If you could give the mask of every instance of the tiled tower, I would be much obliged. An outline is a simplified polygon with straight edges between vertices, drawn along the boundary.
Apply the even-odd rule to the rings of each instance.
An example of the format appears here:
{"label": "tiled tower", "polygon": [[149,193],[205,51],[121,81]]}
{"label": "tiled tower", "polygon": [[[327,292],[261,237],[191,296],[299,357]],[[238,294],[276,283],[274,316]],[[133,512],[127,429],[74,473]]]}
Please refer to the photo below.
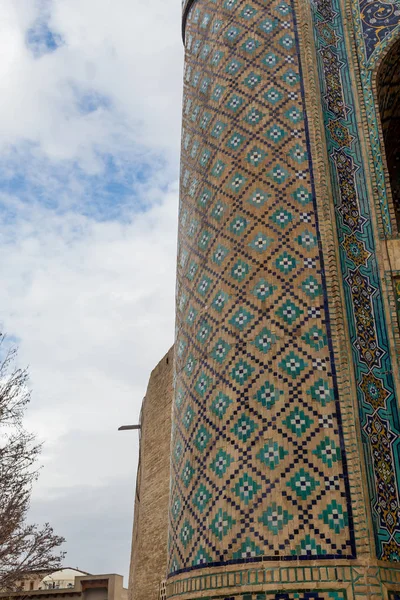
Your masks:
{"label": "tiled tower", "polygon": [[239,600],[335,600],[400,598],[400,416],[397,398],[400,337],[397,317],[400,262],[400,241],[397,235],[400,195],[400,7],[395,0],[190,0],[183,8],[185,58],[175,360],[175,392],[172,443],[167,597],[188,600],[199,598]]}

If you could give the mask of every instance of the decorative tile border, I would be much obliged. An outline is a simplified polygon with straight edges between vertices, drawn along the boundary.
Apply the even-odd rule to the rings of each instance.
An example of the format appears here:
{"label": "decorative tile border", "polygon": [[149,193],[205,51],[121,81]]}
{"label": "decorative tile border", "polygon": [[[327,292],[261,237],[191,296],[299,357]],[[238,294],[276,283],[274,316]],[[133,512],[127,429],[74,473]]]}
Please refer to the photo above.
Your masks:
{"label": "decorative tile border", "polygon": [[213,571],[212,573],[189,575],[176,581],[167,581],[167,599],[193,600],[199,598],[206,599],[227,598],[231,600],[242,599],[242,593],[245,599],[258,599],[256,594],[264,594],[279,593],[279,600],[287,600],[286,594],[296,593],[300,595],[306,593],[310,599],[317,599],[319,594],[324,591],[334,594],[344,594],[348,600],[381,600],[386,597],[385,590],[400,590],[400,569],[360,565],[316,566],[312,565],[302,566],[261,566],[257,568],[249,567],[241,570],[223,571]]}
{"label": "decorative tile border", "polygon": [[361,425],[364,441],[378,557],[389,561],[400,557],[399,460],[399,416],[393,380],[381,286],[379,280],[371,212],[363,167],[348,58],[344,38],[341,7],[337,0],[315,0],[312,4],[315,36],[324,107],[324,118],[334,194],[341,261],[358,393]]}
{"label": "decorative tile border", "polygon": [[[220,596],[205,596],[202,600],[347,600],[348,596],[345,590],[318,589],[318,591],[305,589],[303,590],[278,591],[268,592],[263,591],[252,593],[247,592],[235,594],[228,597],[226,595]],[[397,600],[396,596],[393,600]]]}

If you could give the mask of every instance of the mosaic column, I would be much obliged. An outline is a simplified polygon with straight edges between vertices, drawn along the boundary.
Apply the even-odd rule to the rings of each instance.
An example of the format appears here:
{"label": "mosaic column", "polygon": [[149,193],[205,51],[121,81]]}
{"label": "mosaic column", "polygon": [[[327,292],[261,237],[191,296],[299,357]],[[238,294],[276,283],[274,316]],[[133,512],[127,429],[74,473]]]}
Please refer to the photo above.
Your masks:
{"label": "mosaic column", "polygon": [[306,62],[300,38],[300,8],[289,0],[197,0],[184,10],[185,59],[177,291],[177,319],[170,503],[169,560],[167,594],[168,598],[226,598],[230,600],[293,599],[339,600],[384,597],[374,553],[372,527],[362,479],[363,460],[348,358],[350,350],[344,326],[338,261],[330,209],[322,206],[327,183],[321,142],[314,130],[318,114],[310,109],[318,95],[305,71],[314,69],[311,54]]}

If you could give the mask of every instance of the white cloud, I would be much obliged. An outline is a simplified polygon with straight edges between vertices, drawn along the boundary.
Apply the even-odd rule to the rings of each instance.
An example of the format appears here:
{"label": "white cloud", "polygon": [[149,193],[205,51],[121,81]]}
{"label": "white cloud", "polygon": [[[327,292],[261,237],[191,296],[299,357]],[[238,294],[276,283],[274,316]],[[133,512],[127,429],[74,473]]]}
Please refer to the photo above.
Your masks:
{"label": "white cloud", "polygon": [[[43,457],[44,469],[34,494],[33,515],[52,522],[52,515],[65,530],[58,532],[69,538],[67,562],[73,562],[78,547],[80,568],[94,570],[104,569],[108,559],[121,558],[121,569],[113,563],[112,570],[124,569],[129,556],[130,512],[133,506],[133,476],[137,454],[132,433],[115,433],[118,425],[136,421],[151,370],[173,342],[176,228],[178,199],[177,173],[179,144],[182,58],[179,2],[116,0],[4,0],[0,4],[0,253],[0,310],[4,330],[18,339],[20,364],[29,364],[34,397],[28,415],[28,424],[45,442]],[[105,521],[110,518],[111,500],[98,500],[113,478],[131,492],[124,494],[121,506],[128,538],[114,538]],[[95,558],[86,566],[82,550],[102,518],[106,556]],[[30,32],[51,31],[62,43],[55,51],[44,53],[26,43]],[[84,486],[86,499],[93,493],[99,503],[98,519],[88,520],[84,541],[79,543],[88,503],[79,504],[79,486]],[[77,508],[69,514],[71,496]]]}
{"label": "white cloud", "polygon": [[[180,34],[179,2],[146,1],[70,0],[66,2],[61,0],[33,5],[29,0],[5,0],[0,7],[0,109],[0,140],[5,147],[22,139],[37,143],[48,156],[55,159],[78,159],[90,165],[96,150],[119,152],[123,148],[131,149],[132,144],[143,144],[177,153],[180,116],[182,54]],[[60,35],[64,42],[55,52],[50,52],[37,59],[26,44],[26,31],[45,18],[51,30]],[[89,113],[82,112],[80,102],[82,95],[93,91],[107,98],[111,108],[100,107]]]}
{"label": "white cloud", "polygon": [[[0,262],[0,279],[5,282],[0,291],[3,321],[8,332],[19,337],[19,360],[22,365],[29,364],[34,395],[26,423],[45,441],[43,457],[44,468],[34,493],[35,501],[56,495],[64,510],[63,524],[68,522],[68,493],[77,485],[96,486],[104,483],[104,479],[124,475],[133,490],[133,475],[137,462],[136,433],[117,433],[118,425],[137,422],[150,371],[171,345],[173,337],[174,287],[177,189],[173,184],[159,204],[155,204],[149,211],[135,215],[127,222],[99,222],[75,213],[58,215],[37,206],[23,205],[4,239],[0,232],[0,253],[8,259]],[[67,548],[74,549],[77,541],[69,538],[71,533],[69,529],[61,532],[69,541]],[[124,498],[126,510],[133,508],[133,492]],[[71,514],[71,532],[77,527]],[[76,435],[80,438],[78,454]],[[8,235],[12,226],[14,236]],[[129,531],[132,523],[126,522]]]}

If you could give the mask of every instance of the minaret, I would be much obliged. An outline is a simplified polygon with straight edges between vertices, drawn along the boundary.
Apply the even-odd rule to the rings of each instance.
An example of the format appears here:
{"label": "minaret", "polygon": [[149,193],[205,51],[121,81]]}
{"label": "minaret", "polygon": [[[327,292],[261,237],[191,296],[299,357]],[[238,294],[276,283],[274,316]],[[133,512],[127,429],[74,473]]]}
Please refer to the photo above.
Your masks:
{"label": "minaret", "polygon": [[319,600],[398,598],[400,591],[399,439],[397,326],[391,264],[400,254],[400,246],[391,239],[395,224],[386,169],[375,86],[376,69],[398,28],[393,11],[379,31],[372,25],[374,14],[354,2],[353,10],[336,0],[194,0],[183,7],[185,55],[175,357],[175,396],[173,413],[167,598],[193,598]]}

